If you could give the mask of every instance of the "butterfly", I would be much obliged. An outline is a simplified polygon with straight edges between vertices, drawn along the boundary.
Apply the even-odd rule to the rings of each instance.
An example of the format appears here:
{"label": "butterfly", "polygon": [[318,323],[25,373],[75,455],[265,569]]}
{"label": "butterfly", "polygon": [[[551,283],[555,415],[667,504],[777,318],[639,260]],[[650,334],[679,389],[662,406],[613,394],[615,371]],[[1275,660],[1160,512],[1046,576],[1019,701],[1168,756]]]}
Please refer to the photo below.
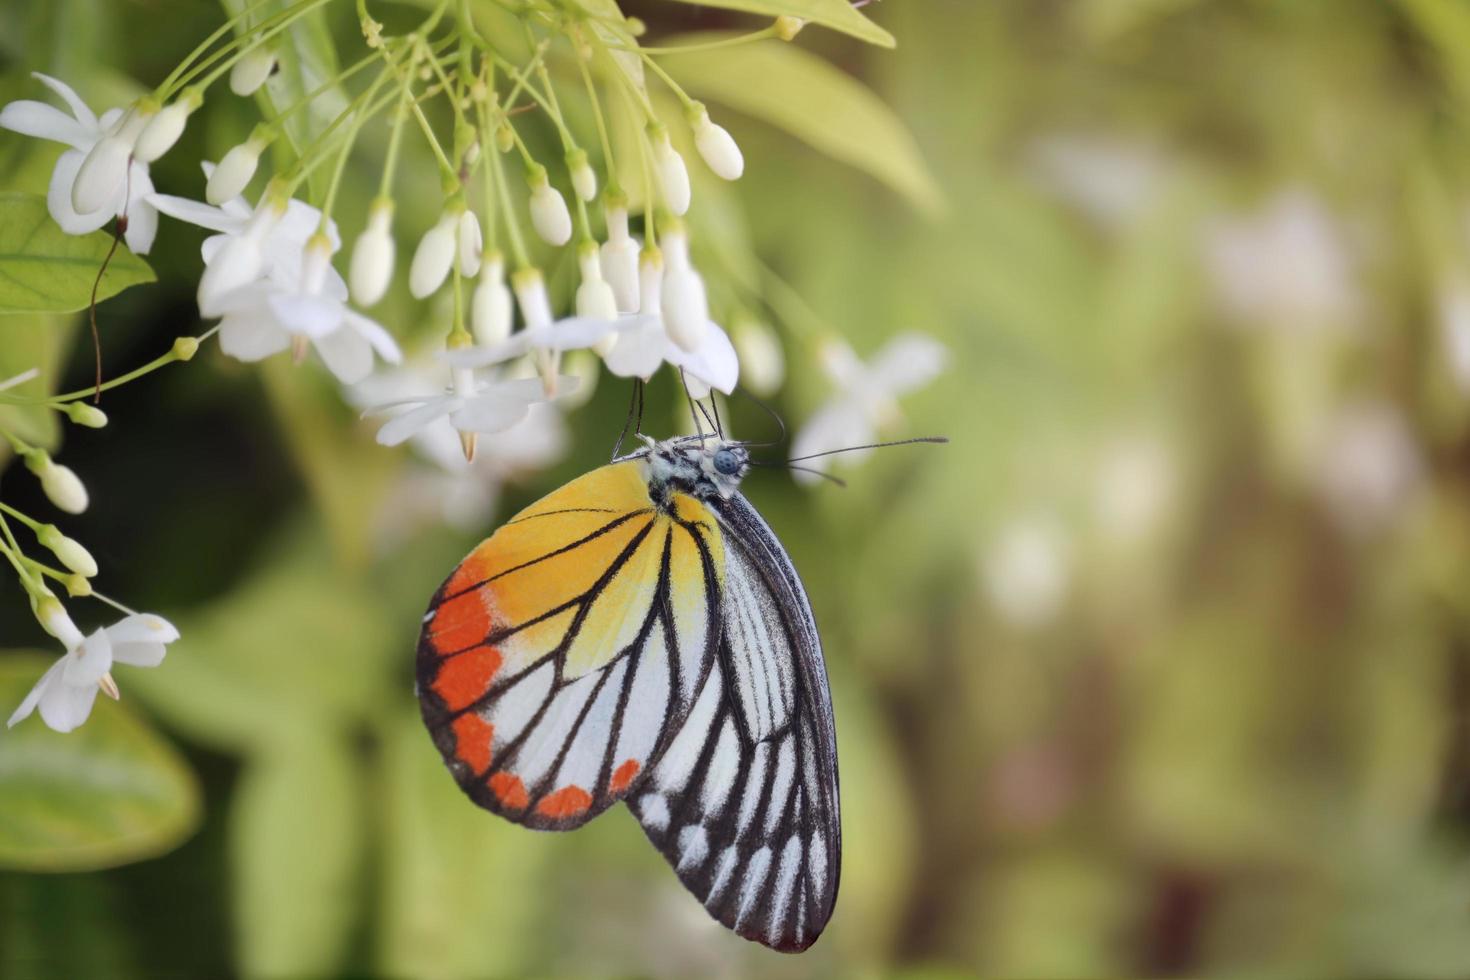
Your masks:
{"label": "butterfly", "polygon": [[808,948],[832,916],[840,873],[841,835],[834,721],[819,635],[801,581],[778,538],[738,489],[751,464],[745,445],[705,435],[654,442],[574,480],[518,513],[462,561],[430,602],[417,649],[417,691],[426,724],[452,775],[473,802],[516,823],[542,830],[572,830],[622,800],[685,884],[714,918],[744,937],[788,953]]}

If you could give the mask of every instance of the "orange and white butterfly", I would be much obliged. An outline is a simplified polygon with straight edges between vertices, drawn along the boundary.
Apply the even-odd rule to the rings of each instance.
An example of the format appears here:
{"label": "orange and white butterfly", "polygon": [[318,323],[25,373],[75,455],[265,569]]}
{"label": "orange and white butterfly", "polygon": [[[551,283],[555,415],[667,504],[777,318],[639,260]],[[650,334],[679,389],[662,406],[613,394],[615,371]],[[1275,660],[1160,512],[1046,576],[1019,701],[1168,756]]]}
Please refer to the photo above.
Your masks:
{"label": "orange and white butterfly", "polygon": [[817,939],[833,912],[839,877],[841,841],[834,723],[820,641],[805,592],[788,556],[769,527],[738,490],[750,462],[742,445],[706,436],[656,442],[572,481],[516,515],[463,561],[431,600],[417,651],[417,688],[426,725],[460,787],[480,806],[534,829],[571,830],[623,799],[688,888],[715,918],[741,935],[781,951],[802,951]]}

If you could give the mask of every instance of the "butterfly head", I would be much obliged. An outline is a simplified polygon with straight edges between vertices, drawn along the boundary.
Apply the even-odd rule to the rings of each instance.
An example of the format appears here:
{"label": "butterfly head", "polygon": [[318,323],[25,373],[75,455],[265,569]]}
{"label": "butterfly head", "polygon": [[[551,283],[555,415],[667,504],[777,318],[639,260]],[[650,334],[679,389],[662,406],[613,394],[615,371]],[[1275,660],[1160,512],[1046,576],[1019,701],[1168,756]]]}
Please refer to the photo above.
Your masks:
{"label": "butterfly head", "polygon": [[736,493],[750,466],[749,453],[742,444],[718,439],[712,436],[678,438],[657,442],[649,440],[646,456],[649,462],[649,477],[652,484],[680,490],[700,498],[719,497],[727,500]]}

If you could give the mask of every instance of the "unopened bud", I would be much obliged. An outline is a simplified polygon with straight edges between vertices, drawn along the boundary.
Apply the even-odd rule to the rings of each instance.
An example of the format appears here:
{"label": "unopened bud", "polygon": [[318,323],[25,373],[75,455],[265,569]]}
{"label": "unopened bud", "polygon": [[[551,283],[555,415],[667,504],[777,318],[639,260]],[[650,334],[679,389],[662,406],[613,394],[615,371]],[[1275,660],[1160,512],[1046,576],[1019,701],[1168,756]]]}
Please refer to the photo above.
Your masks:
{"label": "unopened bud", "polygon": [[498,252],[485,257],[483,274],[472,297],[471,306],[471,321],[476,343],[490,348],[504,341],[511,335],[513,314],[511,294],[504,280],[504,261]]}
{"label": "unopened bud", "polygon": [[99,429],[105,427],[108,421],[106,414],[99,408],[81,401],[74,401],[66,404],[62,409],[73,423],[89,428]]}
{"label": "unopened bud", "polygon": [[132,152],[133,158],[143,163],[152,163],[173,147],[182,134],[188,117],[203,101],[197,90],[190,89],[172,103],[155,113],[140,133]]}
{"label": "unopened bud", "polygon": [[261,154],[267,144],[253,137],[229,150],[209,176],[206,187],[206,201],[217,206],[237,197],[243,192],[256,172]]}
{"label": "unopened bud", "polygon": [[98,567],[92,555],[77,541],[61,533],[55,525],[47,524],[40,527],[37,531],[37,540],[44,547],[53,552],[61,563],[71,571],[86,577],[91,577],[97,575]]}
{"label": "unopened bud", "polygon": [[132,148],[131,141],[116,135],[108,135],[98,141],[87,154],[79,168],[71,189],[72,207],[81,215],[92,214],[113,203],[124,187]]}
{"label": "unopened bud", "polygon": [[26,466],[39,478],[43,491],[51,502],[60,509],[68,513],[79,514],[86,510],[89,500],[85,486],[77,475],[68,467],[54,462],[45,450],[33,449],[24,454]]}
{"label": "unopened bud", "polygon": [[410,292],[417,298],[423,299],[436,291],[448,275],[455,261],[457,248],[457,232],[460,213],[456,211],[446,210],[434,227],[423,236],[415,252],[410,269]]}
{"label": "unopened bud", "polygon": [[473,209],[466,209],[460,216],[458,228],[458,261],[461,275],[467,278],[472,278],[478,274],[481,267],[483,244],[482,233],[479,220]]}
{"label": "unopened bud", "polygon": [[391,233],[391,222],[393,214],[393,202],[385,198],[379,198],[372,204],[367,226],[354,245],[349,271],[349,282],[353,299],[362,307],[369,307],[377,303],[384,295],[391,281],[396,246]]}
{"label": "unopened bud", "polygon": [[662,286],[663,294],[662,301],[665,326],[671,340],[686,351],[696,351],[702,346],[708,331],[709,313],[706,292],[702,278],[692,266],[689,257],[687,237],[681,225],[676,222],[664,236],[663,244],[667,259],[667,269]]}
{"label": "unopened bud", "polygon": [[171,353],[175,360],[185,362],[191,360],[198,350],[199,342],[197,338],[190,336],[179,336],[171,347]]}
{"label": "unopened bud", "polygon": [[585,202],[592,202],[597,194],[597,181],[596,176],[590,165],[586,152],[580,148],[574,150],[567,155],[566,161],[573,188],[579,198]]}
{"label": "unopened bud", "polygon": [[736,180],[744,173],[744,159],[738,145],[728,131],[710,120],[708,113],[702,105],[696,104],[691,121],[697,150],[712,172],[723,179],[730,181]]}
{"label": "unopened bud", "polygon": [[79,573],[75,573],[62,580],[69,596],[76,598],[86,597],[93,594],[93,589],[90,580],[85,576]]}
{"label": "unopened bud", "polygon": [[549,244],[556,246],[564,245],[570,240],[572,232],[572,222],[566,203],[560,192],[551,187],[544,168],[538,167],[527,176],[530,187],[530,211],[533,225],[540,237]]}
{"label": "unopened bud", "polygon": [[515,142],[514,132],[508,123],[501,123],[497,128],[495,132],[495,140],[497,148],[502,154],[508,153],[514,148]]}
{"label": "unopened bud", "polygon": [[688,211],[691,196],[688,171],[683,158],[671,145],[667,128],[661,124],[653,124],[648,132],[652,142],[654,162],[661,194],[670,211],[677,216],[682,216]]}
{"label": "unopened bud", "polygon": [[276,67],[276,56],[266,45],[261,44],[244,54],[231,69],[229,84],[233,93],[242,96],[249,96],[259,89],[269,77]]}
{"label": "unopened bud", "polygon": [[788,15],[782,15],[775,19],[774,26],[777,37],[784,41],[791,41],[798,35],[805,25],[806,21],[800,18]]}

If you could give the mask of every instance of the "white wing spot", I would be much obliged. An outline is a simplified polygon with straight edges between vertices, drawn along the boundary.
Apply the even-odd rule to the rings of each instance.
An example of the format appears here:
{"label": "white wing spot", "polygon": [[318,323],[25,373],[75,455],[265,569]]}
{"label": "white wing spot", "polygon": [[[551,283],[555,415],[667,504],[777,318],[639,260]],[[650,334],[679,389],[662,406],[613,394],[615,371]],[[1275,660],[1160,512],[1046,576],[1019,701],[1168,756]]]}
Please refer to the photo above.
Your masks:
{"label": "white wing spot", "polygon": [[[772,940],[778,939],[784,934],[784,926],[795,890],[802,849],[801,839],[797,836],[789,837],[782,849],[774,886],[774,893],[769,930]],[[798,931],[797,938],[801,937]]]}
{"label": "white wing spot", "polygon": [[660,793],[648,793],[639,800],[639,815],[643,823],[657,830],[663,830],[667,828],[670,816],[665,798]]}
{"label": "white wing spot", "polygon": [[770,847],[762,847],[753,854],[748,863],[748,869],[741,888],[737,923],[742,922],[752,907],[765,881],[771,861],[772,853]]}
{"label": "white wing spot", "polygon": [[708,855],[708,836],[703,824],[695,824],[684,827],[679,833],[679,843],[680,859],[676,869],[681,872],[701,865]]}
{"label": "white wing spot", "polygon": [[738,861],[738,848],[732,844],[724,850],[721,854],[713,883],[709,893],[705,900],[706,905],[712,904],[722,892],[726,885]]}

